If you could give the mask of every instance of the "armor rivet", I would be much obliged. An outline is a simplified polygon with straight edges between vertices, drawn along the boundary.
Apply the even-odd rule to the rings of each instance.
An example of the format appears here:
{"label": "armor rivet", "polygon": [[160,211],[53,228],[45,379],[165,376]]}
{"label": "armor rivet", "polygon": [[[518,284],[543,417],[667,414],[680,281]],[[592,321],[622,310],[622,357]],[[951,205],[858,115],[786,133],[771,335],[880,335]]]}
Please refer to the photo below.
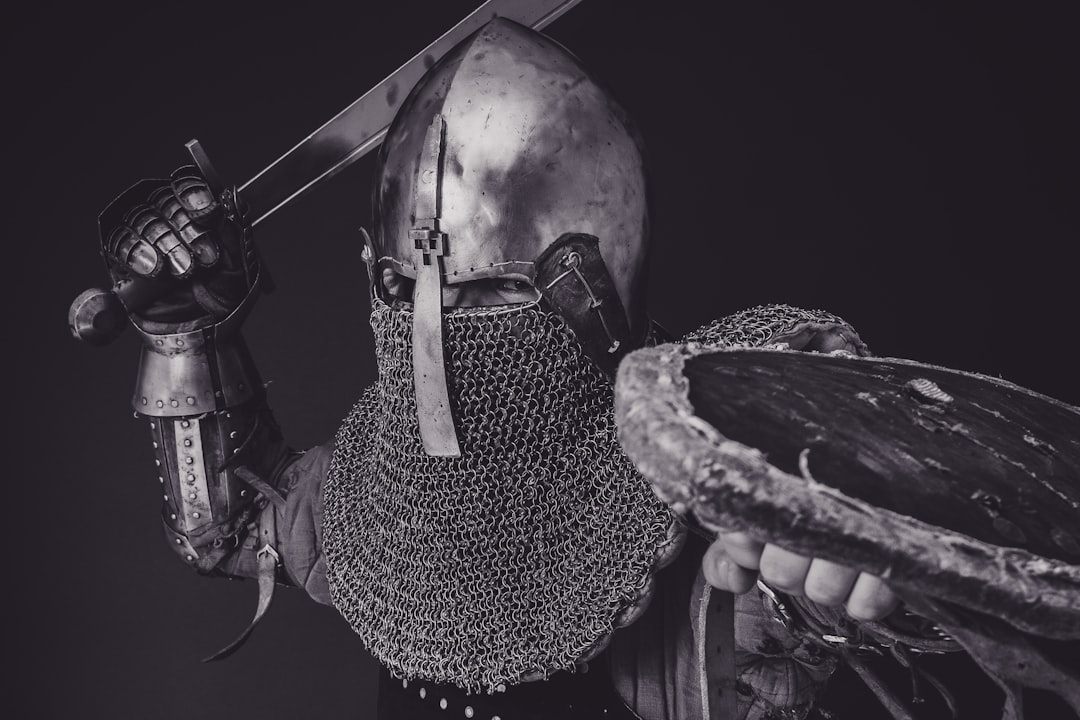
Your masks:
{"label": "armor rivet", "polygon": [[188,474],[186,479],[188,483],[194,483],[196,479],[195,475],[193,474]]}
{"label": "armor rivet", "polygon": [[176,538],[175,540],[176,544],[181,545],[182,545],[182,541],[180,538]]}
{"label": "armor rivet", "polygon": [[191,439],[185,439],[183,443],[185,447],[191,447],[192,443]]}
{"label": "armor rivet", "polygon": [[189,562],[193,562],[194,561],[194,557],[190,555],[187,555],[186,558]]}
{"label": "armor rivet", "polygon": [[176,520],[177,516],[174,514],[170,514],[170,519],[175,520]]}
{"label": "armor rivet", "polygon": [[190,427],[190,422],[186,420],[185,420],[181,422],[181,427],[186,428]]}
{"label": "armor rivet", "polygon": [[187,396],[186,400],[189,405],[195,405],[196,403],[196,398],[192,396]]}
{"label": "armor rivet", "polygon": [[238,453],[239,452],[239,448],[234,448],[232,452],[234,454]]}
{"label": "armor rivet", "polygon": [[236,438],[238,433],[234,430],[229,433],[229,437],[230,439],[234,439]]}
{"label": "armor rivet", "polygon": [[231,412],[227,412],[226,411],[225,416],[227,419],[231,419]]}
{"label": "armor rivet", "polygon": [[162,476],[158,476],[159,483],[163,483],[164,481]]}
{"label": "armor rivet", "polygon": [[170,401],[170,405],[175,408],[176,407],[178,407],[179,403],[177,400],[173,399]]}
{"label": "armor rivet", "polygon": [[158,408],[162,408],[164,406],[164,402],[161,400],[157,400],[156,403],[156,405]]}
{"label": "armor rivet", "polygon": [[150,423],[150,429],[155,429],[155,423],[151,422]]}
{"label": "armor rivet", "polygon": [[474,709],[470,706],[466,706],[464,710],[464,714],[466,718],[472,718],[474,714]]}
{"label": "armor rivet", "polygon": [[441,698],[439,702],[439,705],[441,709],[445,710],[447,707],[447,701],[445,698]]}
{"label": "armor rivet", "polygon": [[[146,397],[142,397],[144,398],[141,398],[141,403],[142,405],[146,405],[148,404],[148,400]],[[136,416],[137,418],[137,414],[136,412]]]}
{"label": "armor rivet", "polygon": [[163,497],[166,502],[169,500],[169,496],[168,495],[164,495]]}
{"label": "armor rivet", "polygon": [[159,346],[163,346],[164,342],[163,340],[159,339],[155,341],[155,345]]}
{"label": "armor rivet", "polygon": [[194,459],[191,457],[186,457],[185,459],[185,463],[190,465],[194,463]]}
{"label": "armor rivet", "polygon": [[202,516],[201,515],[198,511],[196,511],[192,513],[192,517],[196,519],[198,519]]}
{"label": "armor rivet", "polygon": [[240,493],[240,497],[245,497],[247,493],[247,491],[245,490],[241,490]]}
{"label": "armor rivet", "polygon": [[402,686],[403,688],[407,688],[408,687],[408,683],[407,679],[403,679],[402,682]]}
{"label": "armor rivet", "polygon": [[158,448],[158,444],[155,440],[152,444],[153,448]]}
{"label": "armor rivet", "polygon": [[[137,419],[139,418],[139,413],[136,411],[133,412],[133,417]],[[145,401],[144,399],[144,403],[145,405]]]}
{"label": "armor rivet", "polygon": [[422,699],[426,698],[426,688],[422,687],[421,687],[419,691],[419,697]]}
{"label": "armor rivet", "polygon": [[176,338],[175,342],[177,346],[182,346],[184,345],[184,341],[180,338]]}
{"label": "armor rivet", "polygon": [[161,464],[159,459],[155,458],[154,463],[155,461],[155,466],[161,467],[160,466]]}
{"label": "armor rivet", "polygon": [[189,493],[189,499],[196,499],[197,495],[196,492],[193,491]]}
{"label": "armor rivet", "polygon": [[501,720],[500,716],[496,715],[494,715],[491,720]]}

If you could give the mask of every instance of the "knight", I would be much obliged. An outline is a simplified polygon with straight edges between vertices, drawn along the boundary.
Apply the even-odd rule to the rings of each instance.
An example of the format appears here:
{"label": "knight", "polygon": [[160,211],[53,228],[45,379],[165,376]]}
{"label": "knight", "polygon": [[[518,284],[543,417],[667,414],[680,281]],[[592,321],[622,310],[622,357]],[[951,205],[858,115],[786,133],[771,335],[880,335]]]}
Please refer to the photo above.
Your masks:
{"label": "knight", "polygon": [[[282,436],[240,329],[266,281],[240,201],[217,191],[194,168],[182,168],[165,180],[141,181],[101,214],[102,251],[113,280],[156,283],[158,300],[130,316],[143,341],[133,408],[148,423],[163,497],[162,521],[169,546],[200,574],[258,579],[261,619],[276,584],[296,587],[338,610],[381,664],[379,718],[719,718],[722,704],[740,718],[807,717],[836,663],[792,641],[762,608],[781,606],[776,587],[872,621],[892,611],[896,600],[879,580],[730,534],[711,546],[659,500],[620,449],[612,409],[612,378],[620,359],[632,349],[671,339],[647,316],[645,282],[650,241],[643,142],[626,113],[570,52],[542,34],[496,18],[436,63],[412,90],[387,133],[378,158],[372,235],[364,240],[379,375],[327,444],[297,453]],[[795,349],[867,353],[857,333],[841,319],[825,312],[770,305],[718,321],[691,335],[698,342],[784,343]],[[735,620],[741,656],[738,697],[711,702],[716,658],[737,648],[705,648],[713,587],[742,593]]]}

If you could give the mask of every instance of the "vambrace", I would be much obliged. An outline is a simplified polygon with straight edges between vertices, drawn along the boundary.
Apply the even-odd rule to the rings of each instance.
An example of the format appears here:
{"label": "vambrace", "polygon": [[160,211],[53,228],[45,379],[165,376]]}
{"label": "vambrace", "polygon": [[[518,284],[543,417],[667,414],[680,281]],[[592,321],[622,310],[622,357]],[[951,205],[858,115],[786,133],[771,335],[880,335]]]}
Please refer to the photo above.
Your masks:
{"label": "vambrace", "polygon": [[170,547],[201,573],[253,577],[259,576],[257,553],[267,545],[272,553],[277,538],[267,536],[273,525],[272,505],[283,506],[283,499],[274,486],[292,456],[266,403],[263,387],[237,328],[257,288],[253,288],[247,300],[225,320],[210,327],[167,334],[152,334],[140,329],[143,345],[133,404],[137,414],[149,418],[157,472],[163,495],[163,520]]}

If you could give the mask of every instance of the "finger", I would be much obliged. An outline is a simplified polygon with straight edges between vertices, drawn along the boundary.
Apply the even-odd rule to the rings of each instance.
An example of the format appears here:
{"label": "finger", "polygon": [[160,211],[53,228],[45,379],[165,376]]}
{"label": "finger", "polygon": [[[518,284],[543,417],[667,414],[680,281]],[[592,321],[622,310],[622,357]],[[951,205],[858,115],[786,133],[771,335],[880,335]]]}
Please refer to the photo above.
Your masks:
{"label": "finger", "polygon": [[746,533],[741,532],[719,533],[716,540],[721,544],[726,554],[733,562],[745,569],[754,570],[759,569],[760,557],[765,544],[756,540]]}
{"label": "finger", "polygon": [[192,254],[170,225],[154,207],[144,205],[136,208],[128,215],[127,222],[144,240],[155,247],[165,257],[165,265],[173,276],[180,278],[189,276],[194,266]]}
{"label": "finger", "polygon": [[703,572],[708,583],[716,588],[737,594],[741,594],[750,590],[756,583],[757,573],[738,566],[727,556],[721,543],[715,541],[707,550],[703,560]]}
{"label": "finger", "polygon": [[807,598],[817,603],[828,606],[841,606],[849,596],[859,574],[858,570],[822,559],[814,558],[811,563],[804,582],[804,590]]}
{"label": "finger", "polygon": [[218,210],[220,205],[212,190],[196,168],[192,166],[186,166],[174,171],[171,182],[173,193],[189,216],[197,223],[206,220]]}
{"label": "finger", "polygon": [[849,615],[858,620],[877,620],[890,613],[899,603],[899,599],[880,578],[866,573],[859,573],[847,601],[846,609]]}
{"label": "finger", "polygon": [[812,559],[771,544],[766,544],[760,558],[760,573],[763,580],[774,587],[787,593],[795,595],[802,595],[804,584]]}
{"label": "finger", "polygon": [[105,248],[111,258],[126,266],[137,275],[143,277],[153,277],[157,275],[164,263],[164,259],[154,246],[145,241],[136,231],[126,223],[112,230],[105,244]]}
{"label": "finger", "polygon": [[186,245],[196,264],[202,267],[212,267],[220,257],[219,250],[210,233],[196,224],[170,186],[162,188],[151,195],[151,202],[161,215],[170,225],[177,237]]}

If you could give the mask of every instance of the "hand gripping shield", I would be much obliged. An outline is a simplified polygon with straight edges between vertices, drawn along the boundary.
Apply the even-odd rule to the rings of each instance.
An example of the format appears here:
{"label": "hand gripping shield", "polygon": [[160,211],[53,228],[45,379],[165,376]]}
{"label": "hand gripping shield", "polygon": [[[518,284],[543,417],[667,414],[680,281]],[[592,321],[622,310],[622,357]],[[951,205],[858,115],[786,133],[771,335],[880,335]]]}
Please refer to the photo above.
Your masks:
{"label": "hand gripping shield", "polygon": [[1080,713],[1080,676],[1073,661],[1080,646],[1080,409],[993,378],[902,360],[734,347],[706,348],[691,343],[648,349],[631,354],[620,367],[615,408],[623,447],[669,505],[690,512],[706,526],[742,529],[796,552],[838,562],[887,579],[911,610],[932,620],[958,641],[1018,705],[1021,687],[1054,691]]}

